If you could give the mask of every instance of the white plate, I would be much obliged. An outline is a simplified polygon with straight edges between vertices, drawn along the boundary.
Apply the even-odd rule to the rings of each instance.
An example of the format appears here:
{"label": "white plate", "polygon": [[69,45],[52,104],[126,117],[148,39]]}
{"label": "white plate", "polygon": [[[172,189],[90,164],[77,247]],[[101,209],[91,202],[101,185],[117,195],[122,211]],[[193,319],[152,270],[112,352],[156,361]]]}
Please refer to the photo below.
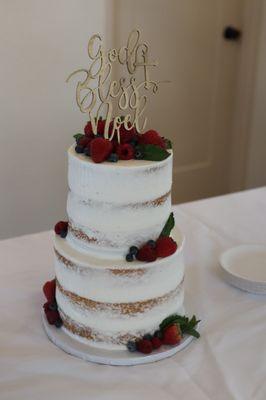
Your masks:
{"label": "white plate", "polygon": [[42,320],[45,332],[52,342],[67,353],[87,361],[102,364],[121,366],[132,366],[134,365],[150,363],[164,359],[173,355],[181,350],[193,341],[193,336],[184,336],[180,344],[176,346],[163,346],[159,349],[155,350],[150,354],[147,355],[136,352],[132,353],[126,350],[120,350],[112,351],[93,347],[75,340],[67,334],[66,334],[62,328],[59,329],[53,326],[48,323],[44,313],[42,313]]}
{"label": "white plate", "polygon": [[234,247],[224,252],[220,257],[220,262],[226,281],[232,285],[249,292],[257,294],[266,294],[266,246],[262,245],[239,245],[241,246]]}

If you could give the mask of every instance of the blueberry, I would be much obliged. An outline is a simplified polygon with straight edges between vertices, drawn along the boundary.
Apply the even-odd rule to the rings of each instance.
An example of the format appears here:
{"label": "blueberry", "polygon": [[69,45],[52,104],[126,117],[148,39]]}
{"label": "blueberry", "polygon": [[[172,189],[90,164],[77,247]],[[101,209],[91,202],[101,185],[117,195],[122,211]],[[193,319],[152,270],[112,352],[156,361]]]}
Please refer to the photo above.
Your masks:
{"label": "blueberry", "polygon": [[58,318],[55,322],[54,326],[55,325],[58,329],[59,328],[63,325],[63,320],[62,322],[61,318]]}
{"label": "blueberry", "polygon": [[126,261],[131,262],[132,262],[134,258],[132,254],[130,253],[129,252],[126,256]]}
{"label": "blueberry", "polygon": [[127,344],[127,349],[131,352],[135,352],[137,349],[136,342],[132,341],[128,341]]}
{"label": "blueberry", "polygon": [[97,137],[103,137],[103,135],[99,133],[98,133],[94,136]]}
{"label": "blueberry", "polygon": [[77,145],[75,148],[76,153],[78,153],[79,154],[84,152],[84,147]]}
{"label": "blueberry", "polygon": [[135,153],[135,159],[142,159],[143,157],[143,155],[141,151],[140,150],[136,150]]}
{"label": "blueberry", "polygon": [[53,302],[49,304],[49,310],[54,311],[58,310],[57,309],[57,303],[55,302]]}
{"label": "blueberry", "polygon": [[61,238],[65,238],[67,235],[67,230],[62,230],[60,233]]}
{"label": "blueberry", "polygon": [[150,334],[145,334],[143,337],[143,339],[151,341],[150,340],[152,339],[152,335]]}
{"label": "blueberry", "polygon": [[161,331],[162,330],[156,330],[154,333],[154,337],[159,337],[157,338],[162,339],[163,335]]}
{"label": "blueberry", "polygon": [[88,147],[87,146],[84,150],[84,154],[87,156],[90,156],[90,148]]}
{"label": "blueberry", "polygon": [[136,246],[131,246],[129,250],[129,253],[134,256],[136,256],[138,252],[138,247]]}
{"label": "blueberry", "polygon": [[156,246],[156,242],[154,240],[149,240],[147,243],[151,248],[155,248]]}
{"label": "blueberry", "polygon": [[113,162],[117,162],[118,160],[118,155],[115,153],[111,153],[109,157],[108,156],[108,161]]}

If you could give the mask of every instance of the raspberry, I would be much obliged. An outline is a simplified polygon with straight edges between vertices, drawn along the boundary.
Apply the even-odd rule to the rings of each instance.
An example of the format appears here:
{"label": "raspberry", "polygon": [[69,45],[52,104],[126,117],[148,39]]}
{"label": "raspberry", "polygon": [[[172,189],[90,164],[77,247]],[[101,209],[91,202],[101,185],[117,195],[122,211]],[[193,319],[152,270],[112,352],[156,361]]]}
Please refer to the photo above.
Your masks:
{"label": "raspberry", "polygon": [[137,344],[137,350],[142,353],[147,354],[151,353],[153,348],[151,341],[150,341],[146,339],[142,339],[138,341],[137,340],[136,346]]}
{"label": "raspberry", "polygon": [[140,135],[139,139],[139,143],[144,145],[149,144],[155,145],[165,149],[165,142],[161,136],[154,130],[150,130],[144,133],[145,134]]}
{"label": "raspberry", "polygon": [[54,230],[57,235],[60,235],[62,231],[67,231],[68,227],[68,222],[66,221],[60,221],[54,226]]}
{"label": "raspberry", "polygon": [[47,301],[46,304],[45,302],[43,306],[45,313],[50,310],[50,304],[53,304],[51,302]]}
{"label": "raspberry", "polygon": [[140,248],[136,256],[136,258],[140,261],[145,261],[150,262],[155,261],[157,257],[156,250],[147,244]]}
{"label": "raspberry", "polygon": [[156,242],[156,248],[157,256],[160,257],[166,257],[172,255],[177,249],[177,243],[170,237],[166,237],[162,236],[164,237],[159,237]]}
{"label": "raspberry", "polygon": [[164,344],[171,345],[175,345],[180,343],[181,339],[181,334],[180,330],[179,325],[175,324],[173,324],[169,326],[163,331],[163,337],[162,341]]}
{"label": "raspberry", "polygon": [[50,303],[55,301],[55,297],[56,283],[54,278],[53,280],[46,282],[43,287],[43,292],[48,302],[50,302]]}
{"label": "raspberry", "polygon": [[157,337],[153,337],[151,340],[151,342],[154,350],[155,349],[160,348],[162,344],[162,341]]}
{"label": "raspberry", "polygon": [[113,147],[112,143],[108,140],[101,137],[97,137],[91,141],[90,147],[90,151],[92,160],[96,163],[100,163],[107,159],[111,153]]}
{"label": "raspberry", "polygon": [[124,160],[129,160],[134,158],[134,150],[133,146],[127,143],[123,144],[121,144],[117,146],[117,154],[119,158],[119,159]]}

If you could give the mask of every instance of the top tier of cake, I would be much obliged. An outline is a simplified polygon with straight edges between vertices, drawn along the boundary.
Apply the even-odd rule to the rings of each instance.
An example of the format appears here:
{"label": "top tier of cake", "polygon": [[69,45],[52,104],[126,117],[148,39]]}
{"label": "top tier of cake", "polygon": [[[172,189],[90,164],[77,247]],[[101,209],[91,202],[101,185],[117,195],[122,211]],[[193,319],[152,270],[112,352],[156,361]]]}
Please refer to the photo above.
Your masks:
{"label": "top tier of cake", "polygon": [[151,239],[157,239],[171,211],[172,161],[172,152],[167,159],[160,161],[151,161],[139,160],[119,161],[115,163],[105,162],[98,164],[92,162],[90,158],[82,154],[76,154],[74,145],[68,150],[68,178],[69,190],[67,204],[67,211],[69,219],[69,228],[67,239],[73,246],[84,252],[95,253],[98,257],[119,259],[124,257],[131,245],[141,245]]}

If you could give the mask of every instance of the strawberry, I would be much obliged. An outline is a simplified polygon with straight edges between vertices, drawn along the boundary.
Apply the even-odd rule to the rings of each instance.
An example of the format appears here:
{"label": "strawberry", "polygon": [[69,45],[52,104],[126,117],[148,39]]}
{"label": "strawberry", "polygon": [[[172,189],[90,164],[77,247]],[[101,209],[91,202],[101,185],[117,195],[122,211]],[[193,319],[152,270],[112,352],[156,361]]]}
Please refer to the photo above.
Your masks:
{"label": "strawberry", "polygon": [[45,296],[48,301],[49,302],[53,302],[55,301],[55,297],[56,283],[54,278],[53,280],[46,282],[43,287],[43,292]]}
{"label": "strawberry", "polygon": [[91,141],[90,147],[90,151],[92,160],[96,163],[100,163],[107,159],[110,154],[111,154],[113,147],[112,143],[108,140],[101,137],[97,137]]}
{"label": "strawberry", "polygon": [[134,149],[132,145],[125,143],[126,144],[122,144],[118,145],[116,151],[119,158],[119,159],[124,160],[129,160],[134,158]]}
{"label": "strawberry", "polygon": [[153,337],[151,340],[151,342],[154,350],[155,349],[160,348],[162,344],[162,341],[157,337]]}
{"label": "strawberry", "polygon": [[139,144],[141,144],[145,145],[150,144],[158,146],[164,149],[166,147],[164,139],[159,135],[159,133],[154,130],[150,130],[144,133],[145,134],[140,135],[139,140]]}
{"label": "strawberry", "polygon": [[161,237],[159,237],[156,242],[156,248],[157,256],[160,257],[166,257],[172,255],[177,249],[177,244],[171,237],[163,236]]}
{"label": "strawberry", "polygon": [[175,324],[172,324],[165,328],[163,332],[163,338],[162,340],[163,344],[171,345],[175,345],[180,343],[181,339],[181,333],[179,325]]}
{"label": "strawberry", "polygon": [[157,257],[156,250],[149,245],[147,244],[146,244],[141,248],[139,249],[136,255],[137,260],[141,261],[145,261],[150,262],[155,261]]}
{"label": "strawberry", "polygon": [[[123,124],[120,128],[120,140],[121,144],[128,143],[134,140],[138,141],[137,140],[138,136],[136,131],[135,128],[131,128],[130,130],[127,130]],[[129,126],[131,126],[130,124]]]}
{"label": "strawberry", "polygon": [[151,341],[146,339],[142,339],[138,341],[137,340],[136,347],[137,345],[137,350],[142,353],[147,354],[151,353],[153,348]]}

